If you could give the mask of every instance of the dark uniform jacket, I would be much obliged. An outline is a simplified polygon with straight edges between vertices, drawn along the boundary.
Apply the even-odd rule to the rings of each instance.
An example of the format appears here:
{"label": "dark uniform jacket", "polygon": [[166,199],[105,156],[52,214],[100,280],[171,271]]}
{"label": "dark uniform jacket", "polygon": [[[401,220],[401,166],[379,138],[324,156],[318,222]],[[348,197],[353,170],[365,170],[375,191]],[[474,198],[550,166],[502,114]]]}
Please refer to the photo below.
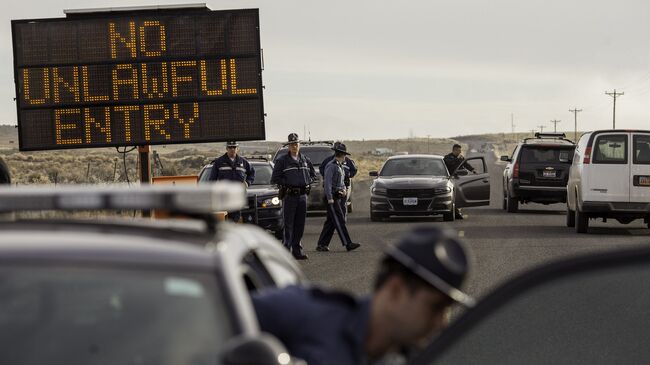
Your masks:
{"label": "dark uniform jacket", "polygon": [[[345,174],[344,180],[346,187],[350,187],[350,179],[354,177],[357,173],[357,169],[356,165],[353,160],[346,156],[344,161],[342,164]],[[332,155],[323,160],[319,167],[319,171],[321,176],[325,176],[325,168],[329,162],[331,162],[335,157],[335,155]]]}
{"label": "dark uniform jacket", "polygon": [[459,158],[459,157],[454,156],[453,153],[450,153],[444,156],[444,162],[448,169],[450,174],[452,174],[457,168],[463,164],[463,168],[465,168],[470,171],[474,171],[473,167],[466,163],[464,163],[465,161],[464,157]]}
{"label": "dark uniform jacket", "polygon": [[213,181],[226,180],[240,182],[246,182],[249,186],[252,185],[255,177],[255,170],[249,163],[247,160],[238,155],[236,156],[234,162],[229,158],[227,154],[225,154],[214,160],[210,174],[209,180]]}
{"label": "dark uniform jacket", "polygon": [[284,344],[291,355],[306,360],[309,365],[359,365],[367,363],[365,352],[365,342],[370,316],[370,298],[358,299],[343,293],[335,292],[326,292],[320,289],[291,286],[280,289],[269,289],[252,295],[253,304],[259,321],[261,330],[273,334]]}
{"label": "dark uniform jacket", "polygon": [[302,154],[298,153],[298,161],[292,158],[290,153],[286,153],[276,160],[271,179],[271,183],[290,188],[305,188],[311,184],[315,177],[315,170],[310,160]]}

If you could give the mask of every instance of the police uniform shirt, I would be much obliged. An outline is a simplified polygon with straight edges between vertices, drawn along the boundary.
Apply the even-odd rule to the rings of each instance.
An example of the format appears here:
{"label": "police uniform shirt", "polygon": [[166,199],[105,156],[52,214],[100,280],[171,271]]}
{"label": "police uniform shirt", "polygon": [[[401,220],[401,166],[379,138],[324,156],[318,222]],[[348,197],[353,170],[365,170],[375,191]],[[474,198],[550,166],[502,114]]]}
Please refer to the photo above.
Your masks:
{"label": "police uniform shirt", "polygon": [[309,186],[315,177],[315,170],[309,158],[299,153],[297,158],[293,158],[290,153],[287,153],[278,159],[274,167],[272,175],[271,182],[278,185],[296,188],[303,188]]}
{"label": "police uniform shirt", "polygon": [[445,155],[443,159],[444,162],[448,169],[450,174],[454,172],[461,164],[465,165],[463,167],[470,171],[474,171],[474,168],[470,165],[466,163],[464,164],[464,157],[463,159],[459,158],[452,153],[448,153],[450,154]]}
{"label": "police uniform shirt", "polygon": [[341,165],[337,160],[333,160],[327,165],[325,169],[324,182],[324,188],[326,196],[328,200],[333,200],[333,192],[345,189],[344,178],[344,173],[343,169]]}
{"label": "police uniform shirt", "polygon": [[255,171],[248,161],[238,155],[236,155],[235,159],[230,159],[226,153],[213,161],[212,168],[209,180],[214,181],[225,180],[241,182],[246,182],[249,186],[253,184],[255,176]]}
{"label": "police uniform shirt", "polygon": [[370,297],[359,300],[344,293],[326,292],[320,289],[290,286],[282,289],[270,289],[252,295],[252,300],[262,331],[273,334],[284,344],[291,355],[306,360],[309,365],[355,365],[366,364],[365,343],[370,317]]}
{"label": "police uniform shirt", "polygon": [[[346,185],[349,185],[349,179],[354,177],[357,173],[357,168],[353,160],[346,156],[342,164],[345,174]],[[335,158],[334,154],[324,159],[319,167],[319,171],[323,177],[325,174],[325,169],[328,164]]]}

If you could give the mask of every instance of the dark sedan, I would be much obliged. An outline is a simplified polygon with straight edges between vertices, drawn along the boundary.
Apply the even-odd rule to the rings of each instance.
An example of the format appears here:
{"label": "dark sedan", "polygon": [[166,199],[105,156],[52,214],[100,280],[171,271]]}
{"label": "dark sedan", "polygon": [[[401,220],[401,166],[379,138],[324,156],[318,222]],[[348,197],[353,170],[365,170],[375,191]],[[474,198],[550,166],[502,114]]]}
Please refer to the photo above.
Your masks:
{"label": "dark sedan", "polygon": [[[282,238],[283,230],[282,203],[278,196],[278,189],[270,182],[272,171],[272,164],[265,159],[257,158],[249,158],[249,162],[255,170],[255,179],[252,185],[247,188],[248,205],[241,212],[242,221],[245,223],[252,223],[272,232],[278,238]],[[211,164],[205,166],[199,174],[199,182],[207,182],[213,165]]]}
{"label": "dark sedan", "polygon": [[457,170],[450,173],[444,163],[442,156],[430,155],[402,155],[390,157],[384,164],[379,172],[371,170],[370,175],[376,177],[370,188],[371,197],[370,208],[370,217],[372,221],[378,221],[391,216],[419,216],[442,215],[444,221],[453,221],[455,218],[454,209],[463,207],[489,205],[490,185],[486,165],[483,157],[474,157],[466,160],[474,169],[474,173],[470,173],[462,166]]}

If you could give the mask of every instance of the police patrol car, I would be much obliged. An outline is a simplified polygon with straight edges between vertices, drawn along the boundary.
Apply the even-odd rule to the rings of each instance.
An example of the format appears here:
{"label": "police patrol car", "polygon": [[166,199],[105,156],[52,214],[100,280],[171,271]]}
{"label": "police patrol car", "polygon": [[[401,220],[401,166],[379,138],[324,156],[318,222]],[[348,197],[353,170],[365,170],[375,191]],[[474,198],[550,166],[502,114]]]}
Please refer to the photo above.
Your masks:
{"label": "police patrol car", "polygon": [[[3,349],[0,353],[0,363],[17,365],[30,364],[288,364],[295,363],[276,339],[260,334],[248,292],[263,288],[303,283],[305,279],[296,263],[285,249],[259,227],[215,221],[213,211],[240,209],[245,203],[243,187],[237,184],[218,183],[198,186],[144,186],[135,188],[101,187],[9,187],[0,189],[0,237],[0,338]],[[165,209],[173,214],[197,219],[153,221],[146,219],[49,219],[33,220],[13,219],[27,211],[61,211],[134,210],[138,209]]]}

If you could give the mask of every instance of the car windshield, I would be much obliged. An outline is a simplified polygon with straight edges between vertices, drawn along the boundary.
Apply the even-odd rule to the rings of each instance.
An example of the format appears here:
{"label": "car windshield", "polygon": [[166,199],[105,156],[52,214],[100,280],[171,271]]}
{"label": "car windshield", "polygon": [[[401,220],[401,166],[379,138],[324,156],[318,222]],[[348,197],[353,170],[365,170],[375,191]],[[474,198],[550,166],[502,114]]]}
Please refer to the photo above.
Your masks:
{"label": "car windshield", "polygon": [[0,353],[0,363],[16,365],[41,364],[140,364],[144,365],[213,364],[217,361],[220,347],[233,333],[220,293],[216,291],[216,280],[212,275],[135,270],[84,268],[60,268],[4,265],[0,270],[0,341],[3,349]]}
{"label": "car windshield", "polygon": [[272,167],[267,163],[263,164],[254,164],[253,167],[255,170],[255,177],[253,185],[270,185],[271,183]]}
{"label": "car windshield", "polygon": [[531,146],[523,146],[520,159],[520,163],[557,163],[570,164],[572,155],[575,147],[553,147]]}
{"label": "car windshield", "polygon": [[209,165],[204,168],[200,174],[199,178],[199,182],[207,182],[210,176],[211,171],[212,169],[212,165]]}
{"label": "car windshield", "polygon": [[443,159],[425,158],[407,158],[391,159],[386,162],[380,172],[380,176],[418,175],[437,176],[448,176],[448,172],[442,160]]}
{"label": "car windshield", "polygon": [[[300,153],[301,153],[308,157],[314,166],[318,166],[328,157],[333,156],[333,151],[328,147],[308,147],[304,146],[300,148]],[[287,153],[287,148],[282,148],[276,155],[275,161],[281,156]]]}

